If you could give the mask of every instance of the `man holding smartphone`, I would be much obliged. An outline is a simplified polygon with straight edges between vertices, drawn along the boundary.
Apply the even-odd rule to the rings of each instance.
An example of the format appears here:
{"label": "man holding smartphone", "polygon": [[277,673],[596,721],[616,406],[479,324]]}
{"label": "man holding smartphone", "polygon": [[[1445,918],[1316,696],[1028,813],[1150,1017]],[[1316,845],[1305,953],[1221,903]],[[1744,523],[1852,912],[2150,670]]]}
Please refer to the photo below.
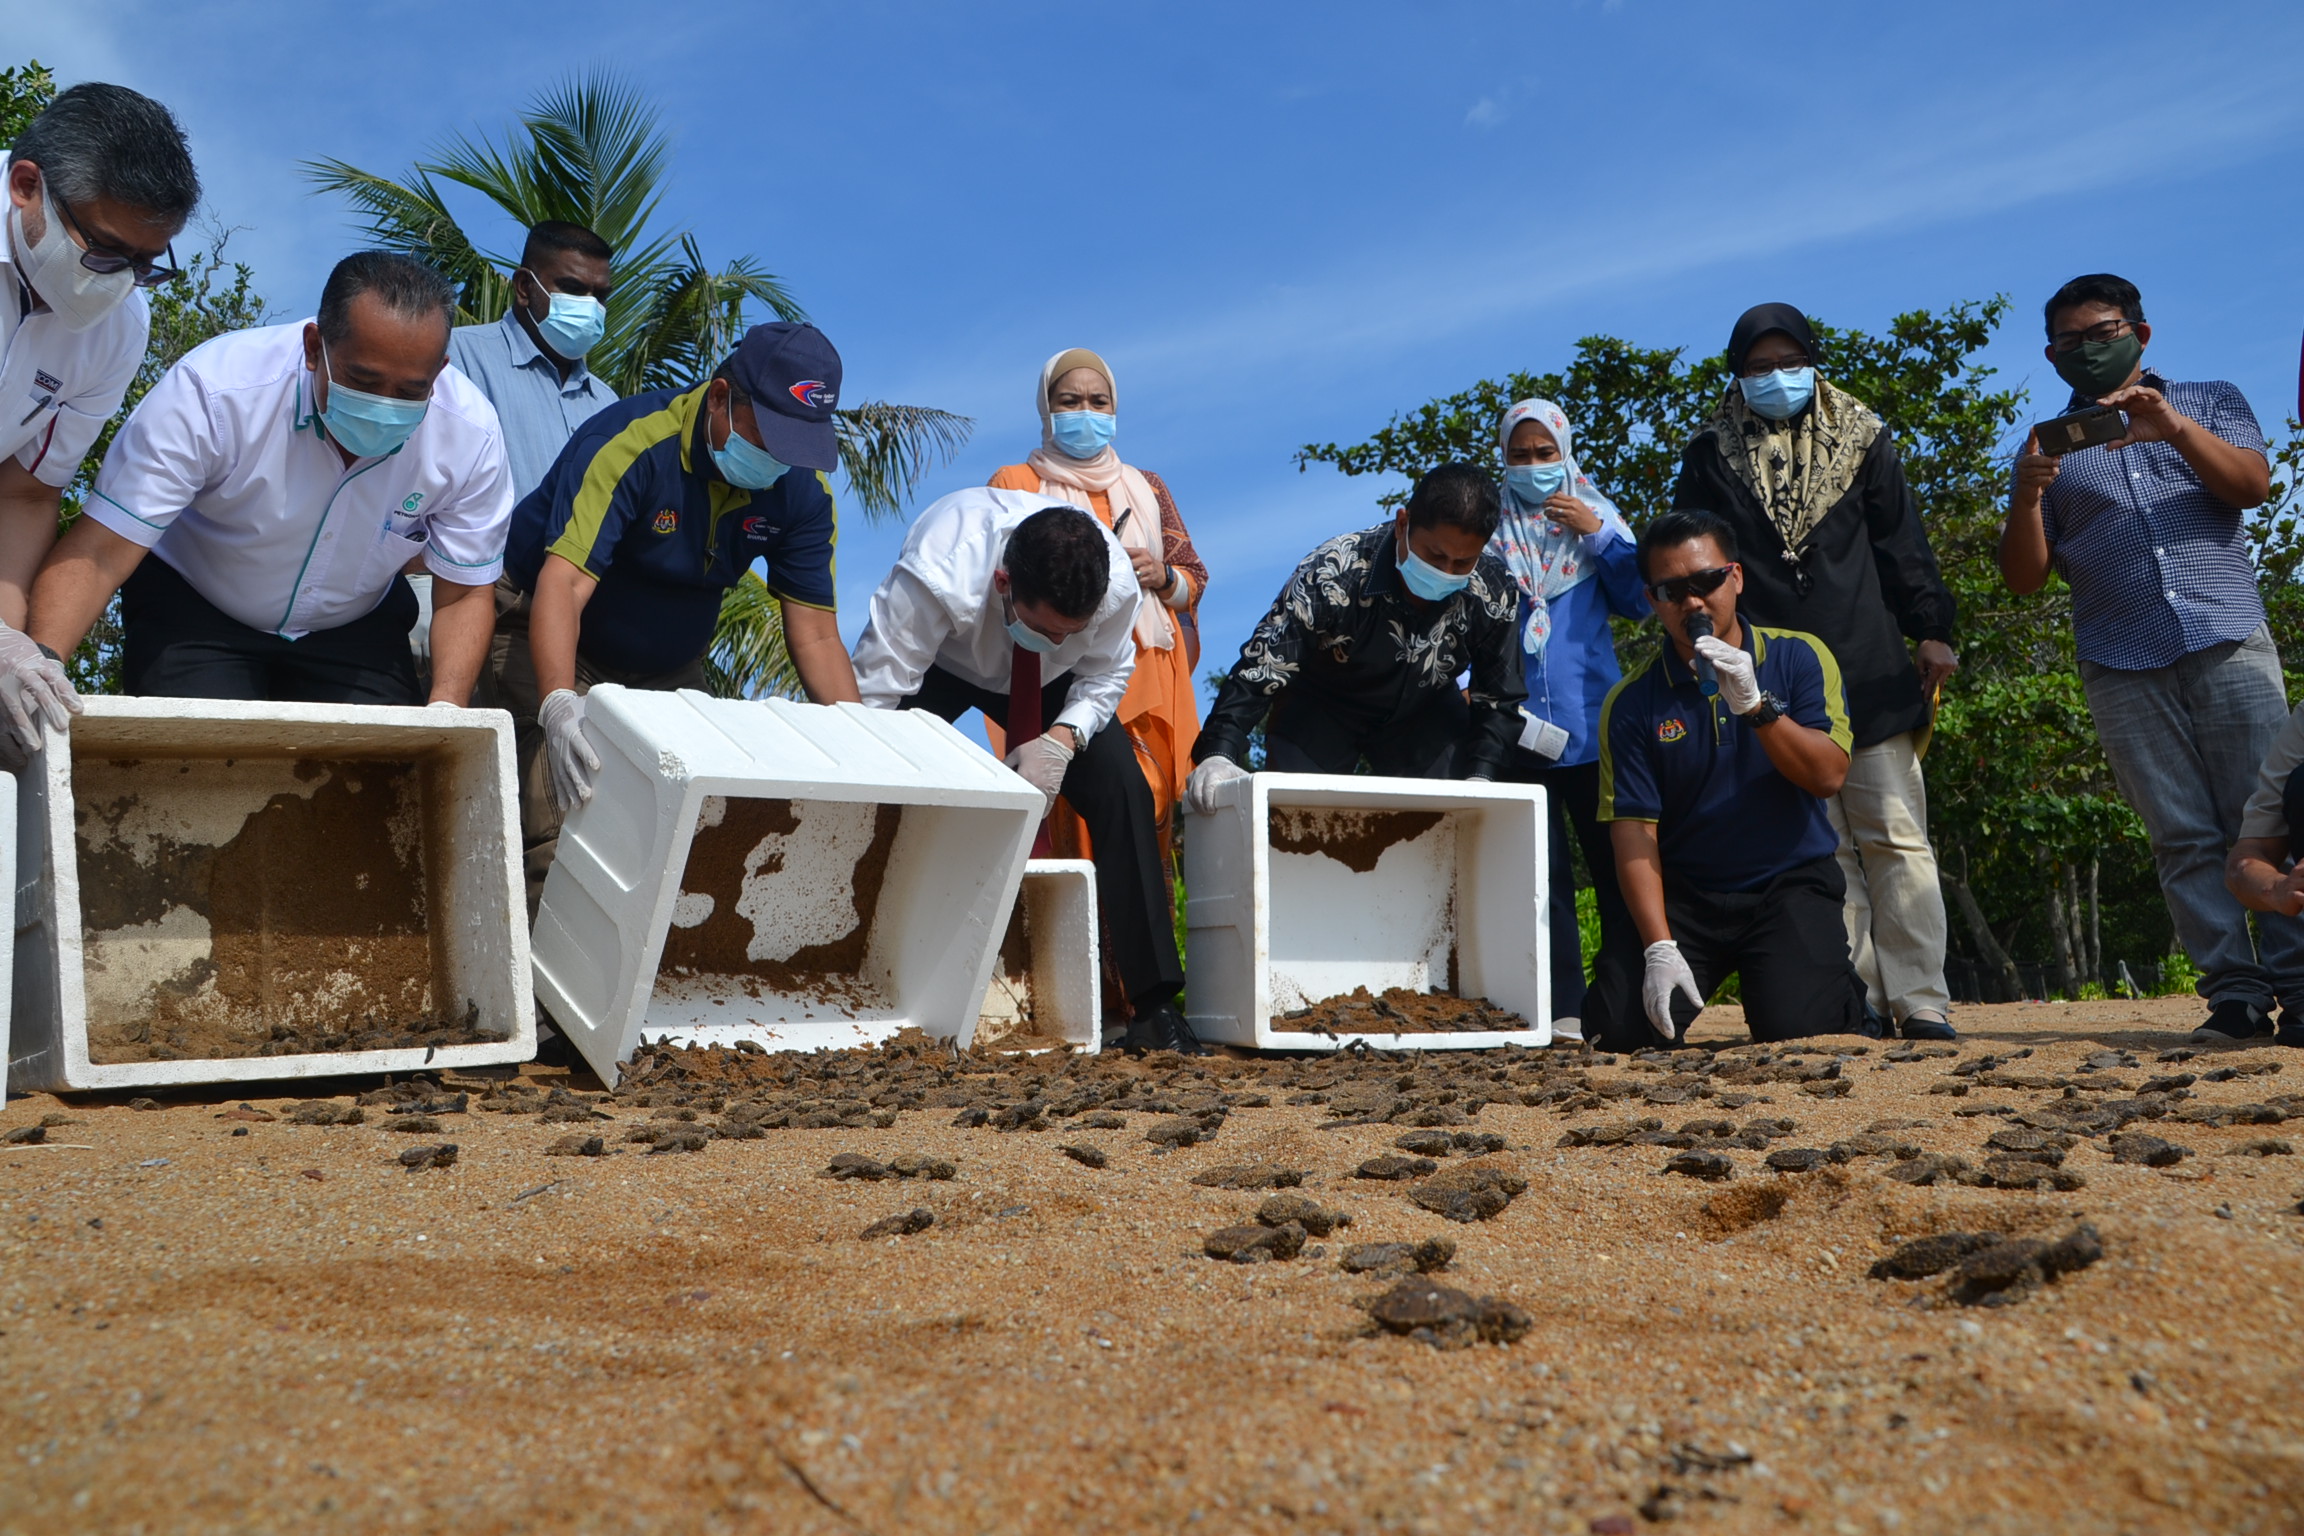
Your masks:
{"label": "man holding smartphone", "polygon": [[2246,399],[2230,382],[2171,382],[2142,361],[2152,338],[2135,285],[2109,273],[2068,281],[2047,303],[2048,359],[2073,390],[2067,413],[2097,404],[2125,414],[2125,432],[2108,442],[2051,456],[2035,431],[2019,459],[1998,558],[2006,584],[2020,596],[2041,589],[2053,568],[2071,586],[2076,647],[2090,710],[2121,792],[2144,820],[2177,936],[2202,976],[2197,989],[2212,1008],[2195,1041],[2252,1040],[2275,1035],[2271,1009],[2282,1004],[2279,1043],[2304,1045],[2304,921],[2274,912],[2260,916],[2261,948],[2252,943],[2245,913],[2224,883],[2224,865],[2267,753],[2288,715],[2282,672],[2256,582],[2243,521],[2270,494],[2265,439]]}

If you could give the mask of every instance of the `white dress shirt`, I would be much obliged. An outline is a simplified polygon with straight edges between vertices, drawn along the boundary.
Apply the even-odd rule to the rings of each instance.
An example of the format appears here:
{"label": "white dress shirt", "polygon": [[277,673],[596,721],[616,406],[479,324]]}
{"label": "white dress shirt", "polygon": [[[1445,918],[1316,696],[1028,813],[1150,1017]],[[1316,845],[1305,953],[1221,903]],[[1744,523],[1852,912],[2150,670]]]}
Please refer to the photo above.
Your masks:
{"label": "white dress shirt", "polygon": [[107,421],[118,411],[146,351],[150,319],[143,293],[137,289],[88,329],[73,331],[45,303],[32,310],[4,219],[0,219],[0,457],[11,457],[43,483],[59,488],[70,481]]}
{"label": "white dress shirt", "polygon": [[[1004,695],[1009,691],[1014,642],[1007,629],[1008,607],[993,587],[993,572],[1003,566],[1008,538],[1018,524],[1042,509],[1067,503],[1038,493],[971,488],[942,497],[919,514],[896,565],[870,600],[868,622],[853,657],[861,698],[868,707],[895,708],[916,692],[931,664],[967,682]],[[1134,621],[1142,594],[1126,552],[1102,524],[1111,567],[1106,591],[1086,627],[1039,658],[1043,685],[1071,671],[1076,677],[1064,708],[1052,722],[1072,726],[1084,742],[1112,719],[1135,667]]]}
{"label": "white dress shirt", "polygon": [[488,400],[450,366],[437,376],[425,418],[403,446],[390,455],[345,463],[313,412],[313,373],[305,366],[303,322],[230,333],[201,344],[171,369],[134,409],[106,454],[86,515],[173,566],[208,601],[242,623],[292,639],[352,622],[373,610],[414,555],[440,579],[463,585],[490,585],[499,573],[513,499],[497,417]]}

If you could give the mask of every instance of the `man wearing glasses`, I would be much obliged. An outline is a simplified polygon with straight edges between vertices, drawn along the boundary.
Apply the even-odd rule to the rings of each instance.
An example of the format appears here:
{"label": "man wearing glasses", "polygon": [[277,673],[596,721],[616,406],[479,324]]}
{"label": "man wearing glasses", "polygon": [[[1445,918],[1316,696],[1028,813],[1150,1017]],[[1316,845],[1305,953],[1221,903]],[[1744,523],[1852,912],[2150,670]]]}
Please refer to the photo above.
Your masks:
{"label": "man wearing glasses", "polygon": [[2042,452],[2036,431],[2019,457],[1998,559],[2010,590],[2029,595],[2060,571],[2071,590],[2076,647],[2090,710],[2121,793],[2143,818],[2178,939],[2199,971],[2210,1014],[2194,1041],[2254,1040],[2275,1035],[2271,1009],[2281,1004],[2277,1042],[2304,1047],[2304,921],[2274,911],[2259,914],[2260,946],[2251,943],[2245,912],[2223,883],[2225,852],[2242,837],[2244,808],[2287,711],[2283,678],[2251,559],[2244,515],[2270,494],[2265,440],[2246,398],[2229,382],[2171,382],[2142,360],[2152,337],[2135,285],[2109,273],[2068,281],[2047,303],[2048,359],[2073,390],[2066,412],[2098,404],[2124,413],[2123,436],[2056,456]]}
{"label": "man wearing glasses", "polygon": [[42,725],[61,730],[77,704],[60,663],[23,634],[32,579],[55,540],[61,494],[108,420],[116,413],[146,351],[149,318],[139,289],[178,277],[169,248],[201,196],[184,135],[166,107],[124,87],[89,82],[63,92],[21,132],[5,160],[6,232],[0,243],[0,625],[0,767],[16,767],[40,745]]}
{"label": "man wearing glasses", "polygon": [[[1849,772],[1852,736],[1838,663],[1815,636],[1742,622],[1737,610],[1745,579],[1731,525],[1709,512],[1673,511],[1656,517],[1639,539],[1638,554],[1648,599],[1666,631],[1667,645],[1612,690],[1601,713],[1598,820],[1608,824],[1621,888],[1645,953],[1613,953],[1600,965],[1595,990],[1607,994],[1586,1016],[1587,1033],[1602,1050],[1634,1050],[1682,1037],[1715,988],[1737,974],[1751,1037],[1759,1042],[1864,1031],[1863,986],[1851,963],[1842,915],[1845,886],[1824,801],[1841,791]],[[1638,1004],[1623,995],[1633,974],[1641,976]]]}
{"label": "man wearing glasses", "polygon": [[1714,417],[1685,449],[1673,506],[1709,510],[1728,522],[1749,558],[1742,610],[1756,622],[1813,635],[1832,651],[1842,671],[1855,749],[1844,788],[1825,807],[1839,839],[1848,941],[1874,1011],[1910,1039],[1953,1039],[1945,974],[1948,925],[1937,863],[1928,835],[1922,760],[1938,687],[1958,666],[1950,643],[1956,607],[1928,544],[1892,433],[1871,409],[1818,372],[1824,359],[1807,317],[1789,304],[1763,304],[1748,310],[1733,327],[1726,357],[1734,380]]}

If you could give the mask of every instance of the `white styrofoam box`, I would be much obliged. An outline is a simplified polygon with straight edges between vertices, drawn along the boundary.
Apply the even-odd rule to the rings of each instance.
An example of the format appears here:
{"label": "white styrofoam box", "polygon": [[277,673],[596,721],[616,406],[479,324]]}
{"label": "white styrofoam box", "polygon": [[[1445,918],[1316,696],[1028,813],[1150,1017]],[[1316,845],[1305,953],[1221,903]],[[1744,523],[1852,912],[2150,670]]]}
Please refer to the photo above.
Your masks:
{"label": "white styrofoam box", "polygon": [[[1334,1050],[1359,1040],[1379,1049],[1436,1050],[1550,1044],[1547,813],[1541,786],[1376,777],[1262,772],[1221,787],[1217,812],[1190,815],[1185,834],[1189,1023],[1200,1040],[1269,1049]],[[1533,1027],[1521,1031],[1320,1035],[1274,1028],[1276,1017],[1363,987],[1376,994],[1394,987],[1480,997],[1527,1018]]]}
{"label": "white styrofoam box", "polygon": [[1041,794],[944,721],[926,712],[714,698],[696,691],[651,692],[604,685],[587,694],[586,733],[602,760],[592,797],[565,820],[532,932],[539,1000],[603,1079],[613,1082],[643,1038],[802,1050],[870,1044],[908,1027],[968,1043],[1043,808]]}
{"label": "white styrofoam box", "polygon": [[[456,1068],[528,1060],[535,1044],[511,718],[501,711],[91,696],[67,735],[54,738],[18,782],[20,848],[9,1077],[13,1088],[80,1090]],[[485,1038],[462,1044],[368,1045],[407,1020],[463,1017]],[[254,1029],[270,1033],[269,1046],[339,1043],[289,1054],[225,1055],[202,1047],[239,1044]],[[168,1054],[139,1059],[165,1030]]]}
{"label": "white styrofoam box", "polygon": [[1030,859],[972,1037],[1001,1049],[1044,1049],[1060,1041],[1088,1054],[1099,1053],[1102,1043],[1100,938],[1094,864],[1086,860]]}

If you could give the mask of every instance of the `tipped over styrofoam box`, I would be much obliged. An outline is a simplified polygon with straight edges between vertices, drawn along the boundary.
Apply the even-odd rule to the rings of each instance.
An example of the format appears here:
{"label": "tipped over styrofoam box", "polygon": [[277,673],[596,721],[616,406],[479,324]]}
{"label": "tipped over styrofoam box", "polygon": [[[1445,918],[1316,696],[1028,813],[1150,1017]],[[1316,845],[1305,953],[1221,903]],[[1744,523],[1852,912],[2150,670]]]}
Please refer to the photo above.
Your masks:
{"label": "tipped over styrofoam box", "polygon": [[1086,860],[1029,859],[974,1031],[974,1042],[1002,1050],[1025,1051],[1070,1047],[1090,1055],[1101,1051],[1101,954],[1094,864]]}
{"label": "tipped over styrofoam box", "polygon": [[[1334,1050],[1357,1041],[1388,1051],[1550,1044],[1547,811],[1541,786],[1265,772],[1222,786],[1216,813],[1188,815],[1185,838],[1188,947],[1187,1019],[1200,1040],[1268,1049]],[[1283,1017],[1363,988],[1379,996],[1391,989],[1483,999],[1528,1021],[1525,1030],[1317,1034],[1288,1027]]]}
{"label": "tipped over styrofoam box", "polygon": [[18,782],[20,842],[9,1077],[13,1089],[102,1089],[466,1067],[528,1060],[535,1046],[510,716],[499,711],[91,697],[66,736],[54,737]]}
{"label": "tipped over styrofoam box", "polygon": [[971,1036],[1044,803],[1040,793],[942,720],[928,713],[633,690],[606,684],[587,694],[586,735],[603,761],[590,799],[565,820],[532,932],[538,999],[595,1070],[611,1082],[643,1040],[807,1050],[870,1044],[910,1027],[965,1043]]}

